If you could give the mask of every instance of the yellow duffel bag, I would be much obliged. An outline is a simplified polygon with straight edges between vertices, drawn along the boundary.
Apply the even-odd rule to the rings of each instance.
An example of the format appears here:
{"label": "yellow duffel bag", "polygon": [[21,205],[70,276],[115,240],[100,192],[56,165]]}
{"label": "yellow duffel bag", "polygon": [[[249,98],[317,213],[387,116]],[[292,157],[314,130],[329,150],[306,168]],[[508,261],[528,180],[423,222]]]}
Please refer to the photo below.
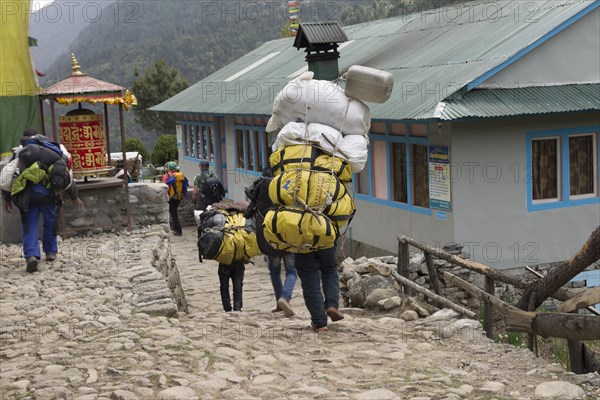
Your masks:
{"label": "yellow duffel bag", "polygon": [[294,145],[285,146],[272,153],[269,160],[274,177],[288,170],[296,170],[299,168],[303,170],[310,170],[319,154],[319,150],[314,146],[307,144],[300,144]]}
{"label": "yellow duffel bag", "polygon": [[234,261],[247,261],[251,258],[260,255],[261,253],[258,247],[255,233],[240,227],[241,228],[225,228],[223,234],[223,238],[221,246],[217,255],[214,259],[219,262],[225,264],[230,264]]}
{"label": "yellow duffel bag", "polygon": [[339,230],[341,228],[353,217],[356,210],[355,203],[350,193],[346,192],[344,196],[324,209],[323,212]]}
{"label": "yellow duffel bag", "polygon": [[286,251],[293,253],[306,253],[321,249],[325,249],[333,247],[338,235],[338,230],[326,216],[320,214],[314,215],[298,207],[282,207],[276,210],[271,210],[266,213],[263,225],[263,231],[265,238],[273,248]]}
{"label": "yellow duffel bag", "polygon": [[316,171],[321,171],[332,172],[339,178],[342,183],[348,183],[352,181],[352,170],[350,166],[347,162],[340,158],[331,156],[327,154],[321,154],[316,158],[314,163],[312,169]]}
{"label": "yellow duffel bag", "polygon": [[[298,205],[303,203],[314,209],[323,208],[343,197],[347,192],[345,187],[337,177],[328,172],[288,170],[284,172],[272,180],[269,186],[269,197],[274,204],[285,205]],[[302,202],[296,202],[297,197]]]}

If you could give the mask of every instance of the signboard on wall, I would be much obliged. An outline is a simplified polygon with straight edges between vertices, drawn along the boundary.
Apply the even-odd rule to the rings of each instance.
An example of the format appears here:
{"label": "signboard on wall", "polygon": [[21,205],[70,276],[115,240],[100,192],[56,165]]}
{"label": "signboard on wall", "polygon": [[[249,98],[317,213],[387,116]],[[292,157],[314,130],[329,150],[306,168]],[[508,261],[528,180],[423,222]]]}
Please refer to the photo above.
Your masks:
{"label": "signboard on wall", "polygon": [[429,146],[429,190],[430,196],[429,204],[431,209],[437,209],[447,211],[452,211],[451,196],[450,168],[449,153],[449,148],[446,146]]}

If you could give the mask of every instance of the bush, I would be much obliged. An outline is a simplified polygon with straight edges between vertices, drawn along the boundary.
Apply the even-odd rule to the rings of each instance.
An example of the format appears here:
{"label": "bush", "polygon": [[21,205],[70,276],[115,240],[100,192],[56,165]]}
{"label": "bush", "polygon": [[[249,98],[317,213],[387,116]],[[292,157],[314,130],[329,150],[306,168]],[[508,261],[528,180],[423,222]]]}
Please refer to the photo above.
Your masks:
{"label": "bush", "polygon": [[150,162],[149,153],[146,147],[143,142],[139,139],[135,138],[130,138],[125,140],[125,148],[126,152],[138,152],[141,156],[143,160],[143,164],[147,164]]}
{"label": "bush", "polygon": [[160,136],[154,147],[151,157],[152,163],[156,165],[163,165],[169,161],[178,161],[178,157],[177,142],[176,136],[171,134],[166,134],[161,136]]}

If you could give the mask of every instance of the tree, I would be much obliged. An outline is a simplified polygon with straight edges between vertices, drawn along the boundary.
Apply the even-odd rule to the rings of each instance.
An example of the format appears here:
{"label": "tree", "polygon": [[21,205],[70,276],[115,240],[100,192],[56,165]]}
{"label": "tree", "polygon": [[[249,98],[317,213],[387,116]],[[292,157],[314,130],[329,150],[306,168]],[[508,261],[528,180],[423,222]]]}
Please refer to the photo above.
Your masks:
{"label": "tree", "polygon": [[174,113],[161,113],[148,111],[149,108],[158,104],[184,90],[189,86],[188,82],[185,78],[181,76],[177,69],[166,64],[165,60],[161,59],[154,63],[154,65],[146,70],[142,78],[139,77],[139,72],[136,68],[134,75],[137,79],[133,83],[133,91],[138,100],[138,106],[134,108],[135,119],[143,128],[150,131],[167,132],[173,132],[175,128],[175,122],[176,118]]}
{"label": "tree", "polygon": [[164,165],[166,162],[178,160],[177,140],[175,135],[166,134],[161,136],[160,136],[154,147],[151,157],[152,163],[158,165]]}
{"label": "tree", "polygon": [[149,157],[149,153],[144,143],[140,139],[134,138],[128,138],[125,142],[125,152],[137,152],[141,155],[143,162],[147,164],[150,160]]}

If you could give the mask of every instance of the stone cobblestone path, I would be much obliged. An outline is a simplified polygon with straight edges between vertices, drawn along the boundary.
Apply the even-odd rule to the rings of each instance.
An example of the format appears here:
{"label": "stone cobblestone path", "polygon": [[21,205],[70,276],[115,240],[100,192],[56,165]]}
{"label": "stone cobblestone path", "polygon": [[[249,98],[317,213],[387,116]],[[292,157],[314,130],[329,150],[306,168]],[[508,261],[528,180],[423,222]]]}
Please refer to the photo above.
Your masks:
{"label": "stone cobblestone path", "polygon": [[[476,321],[460,319],[448,313],[406,323],[393,313],[370,315],[350,309],[345,320],[330,324],[330,331],[316,334],[309,329],[309,319],[298,288],[291,303],[298,315],[289,318],[269,312],[275,304],[266,267],[261,259],[246,269],[243,312],[226,314],[221,309],[215,261],[198,263],[194,229],[185,228],[183,237],[172,237],[160,226],[134,232],[93,235],[62,241],[60,257],[52,264],[42,261],[38,273],[26,274],[18,246],[0,244],[0,399],[76,399],[80,400],[181,399],[406,399],[418,400],[465,399],[598,399],[600,395],[598,374],[577,376],[565,372],[562,367],[534,357],[529,351],[489,341]],[[174,312],[174,299],[165,298],[164,290],[177,281],[171,277],[164,283],[151,265],[162,261],[173,252],[190,313]]]}

